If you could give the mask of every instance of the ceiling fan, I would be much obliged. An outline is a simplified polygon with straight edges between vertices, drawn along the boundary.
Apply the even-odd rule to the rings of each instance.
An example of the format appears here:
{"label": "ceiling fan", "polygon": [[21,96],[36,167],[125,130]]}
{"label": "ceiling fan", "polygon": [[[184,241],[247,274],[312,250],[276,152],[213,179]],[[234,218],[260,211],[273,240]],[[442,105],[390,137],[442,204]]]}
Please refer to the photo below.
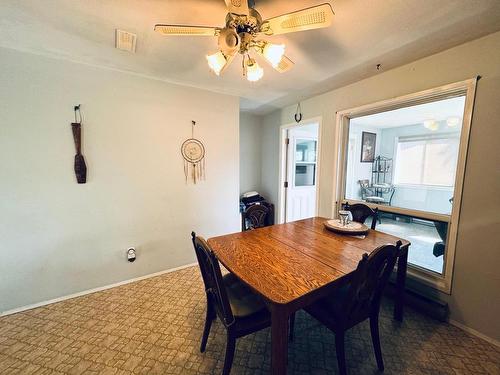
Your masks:
{"label": "ceiling fan", "polygon": [[255,8],[255,0],[224,0],[228,9],[224,28],[199,26],[160,24],[156,24],[154,28],[156,32],[166,35],[177,36],[217,36],[219,51],[213,54],[206,56],[209,67],[216,75],[220,75],[230,64],[238,53],[243,56],[243,75],[250,81],[257,81],[263,77],[264,72],[255,59],[250,56],[251,51],[259,54],[275,69],[279,72],[285,72],[291,69],[294,64],[289,58],[284,55],[286,45],[280,44],[273,44],[260,38],[264,37],[327,27],[331,25],[334,14],[330,4],[326,3],[264,20]]}

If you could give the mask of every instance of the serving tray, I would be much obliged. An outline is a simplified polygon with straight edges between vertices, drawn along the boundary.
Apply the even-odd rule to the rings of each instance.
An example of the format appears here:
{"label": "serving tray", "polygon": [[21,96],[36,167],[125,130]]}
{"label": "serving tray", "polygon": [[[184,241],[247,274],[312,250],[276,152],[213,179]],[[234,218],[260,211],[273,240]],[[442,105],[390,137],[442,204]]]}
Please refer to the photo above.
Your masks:
{"label": "serving tray", "polygon": [[343,226],[339,219],[333,219],[325,222],[324,224],[327,229],[336,232],[340,233],[354,235],[365,234],[370,230],[367,226],[361,223],[352,221],[348,225]]}

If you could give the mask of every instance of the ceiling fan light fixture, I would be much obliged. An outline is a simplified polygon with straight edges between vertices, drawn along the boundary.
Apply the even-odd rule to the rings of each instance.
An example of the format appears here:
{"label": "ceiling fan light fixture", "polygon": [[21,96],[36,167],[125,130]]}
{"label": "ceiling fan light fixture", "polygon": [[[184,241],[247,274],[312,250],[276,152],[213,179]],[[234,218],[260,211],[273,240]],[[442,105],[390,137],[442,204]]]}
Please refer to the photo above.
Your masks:
{"label": "ceiling fan light fixture", "polygon": [[246,76],[248,81],[253,82],[259,81],[263,76],[264,74],[263,68],[253,59],[248,59],[246,63]]}
{"label": "ceiling fan light fixture", "polygon": [[207,61],[210,68],[216,75],[220,75],[221,72],[227,63],[227,59],[221,51],[216,52],[216,53],[209,55],[206,56]]}
{"label": "ceiling fan light fixture", "polygon": [[266,42],[263,48],[263,54],[267,61],[275,68],[278,66],[282,59],[284,55],[285,51],[285,45],[283,44],[274,44]]}
{"label": "ceiling fan light fixture", "polygon": [[264,76],[264,71],[255,60],[250,58],[249,54],[251,50],[259,55],[277,71],[281,73],[287,72],[294,66],[294,62],[285,55],[285,44],[275,44],[262,40],[257,39],[264,35],[268,36],[284,34],[293,32],[325,28],[331,25],[334,13],[329,3],[325,3],[267,19],[263,19],[259,12],[255,9],[255,0],[225,0],[227,11],[224,27],[217,27],[171,24],[160,23],[155,25],[154,30],[161,34],[169,36],[212,36],[218,38],[218,51],[206,57],[210,69],[219,77],[239,53],[243,58],[243,75],[250,81],[254,82],[259,80]]}

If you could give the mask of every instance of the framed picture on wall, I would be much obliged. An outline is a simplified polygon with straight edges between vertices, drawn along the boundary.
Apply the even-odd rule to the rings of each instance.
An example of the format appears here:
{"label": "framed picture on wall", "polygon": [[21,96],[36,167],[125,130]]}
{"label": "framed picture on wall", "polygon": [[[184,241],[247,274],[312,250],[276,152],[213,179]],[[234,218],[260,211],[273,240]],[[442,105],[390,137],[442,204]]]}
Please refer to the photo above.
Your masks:
{"label": "framed picture on wall", "polygon": [[374,133],[366,132],[362,132],[361,156],[361,162],[374,162],[375,156],[376,138],[376,134]]}

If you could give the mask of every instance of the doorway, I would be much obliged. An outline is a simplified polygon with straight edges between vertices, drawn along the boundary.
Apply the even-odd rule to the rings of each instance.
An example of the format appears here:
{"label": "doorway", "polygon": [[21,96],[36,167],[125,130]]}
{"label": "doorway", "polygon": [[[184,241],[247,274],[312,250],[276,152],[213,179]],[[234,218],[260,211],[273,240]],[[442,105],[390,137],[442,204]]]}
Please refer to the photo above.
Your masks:
{"label": "doorway", "polygon": [[278,222],[281,223],[295,221],[316,216],[318,205],[319,148],[319,131],[320,125],[319,121],[309,121],[299,125],[295,124],[281,127],[281,151],[280,188],[279,213]]}

